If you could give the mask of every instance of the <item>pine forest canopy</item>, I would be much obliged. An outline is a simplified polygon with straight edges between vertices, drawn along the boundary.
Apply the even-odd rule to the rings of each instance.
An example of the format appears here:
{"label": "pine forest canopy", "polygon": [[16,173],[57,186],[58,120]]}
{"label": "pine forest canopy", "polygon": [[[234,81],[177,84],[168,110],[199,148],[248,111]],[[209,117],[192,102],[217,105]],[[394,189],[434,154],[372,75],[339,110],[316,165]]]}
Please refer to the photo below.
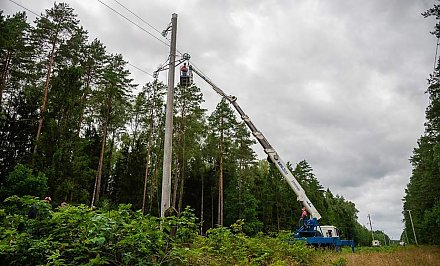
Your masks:
{"label": "pine forest canopy", "polygon": [[[440,245],[440,239],[433,233],[440,228],[440,173],[439,162],[440,156],[438,147],[440,146],[440,85],[439,81],[440,75],[440,61],[437,60],[433,75],[432,73],[428,80],[428,88],[426,92],[429,96],[430,102],[426,109],[425,133],[418,140],[417,145],[410,160],[413,168],[409,183],[405,191],[405,195],[403,201],[405,229],[402,237],[408,237],[411,242]],[[425,18],[434,16],[437,22],[432,33],[438,38],[440,37],[440,5],[436,5],[422,14]],[[414,225],[414,235],[413,232],[412,225]]]}
{"label": "pine forest canopy", "polygon": [[[0,196],[2,200],[13,194],[27,193],[42,197],[49,194],[56,202],[110,204],[131,203],[134,209],[141,209],[143,213],[158,216],[160,212],[160,203],[166,87],[162,82],[154,81],[137,88],[127,69],[127,63],[121,54],[109,54],[104,44],[97,39],[89,41],[87,30],[82,27],[73,9],[64,3],[56,3],[32,24],[27,21],[26,14],[0,15],[2,77],[0,91]],[[244,125],[225,101],[220,101],[211,114],[201,107],[204,100],[200,88],[193,84],[188,87],[176,86],[175,92],[171,205],[180,213],[189,204],[202,222],[202,232],[221,224],[229,226],[239,219],[244,219],[244,231],[249,234],[297,229],[301,205],[296,201],[296,197],[275,167],[265,160],[258,160],[252,146],[255,142]],[[430,123],[426,135],[421,138],[411,160],[414,169],[405,199],[405,208],[416,210],[415,205],[422,205],[426,212],[417,214],[416,219],[426,219],[415,228],[419,234],[427,226],[439,226],[432,222],[440,216],[439,186],[429,186],[429,191],[425,193],[425,181],[440,184],[437,174],[431,176],[435,163],[436,138],[435,87],[438,67],[428,91],[433,99],[426,115]],[[357,244],[370,245],[371,235],[366,228],[357,222],[357,210],[354,204],[322,187],[308,162],[302,161],[291,166],[291,170],[323,217],[321,223],[334,225],[341,229],[344,238],[354,239]],[[434,242],[427,236],[423,237],[425,244]],[[433,197],[425,200],[420,197],[427,193]],[[439,11],[437,5],[434,11],[429,11],[429,16]]]}

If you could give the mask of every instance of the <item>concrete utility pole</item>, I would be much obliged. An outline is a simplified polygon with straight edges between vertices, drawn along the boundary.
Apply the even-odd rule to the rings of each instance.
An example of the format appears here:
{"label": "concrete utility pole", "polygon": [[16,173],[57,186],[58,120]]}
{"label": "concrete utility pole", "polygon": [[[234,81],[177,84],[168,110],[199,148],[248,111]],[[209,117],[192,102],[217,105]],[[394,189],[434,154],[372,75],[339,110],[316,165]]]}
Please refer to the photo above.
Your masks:
{"label": "concrete utility pole", "polygon": [[161,217],[165,217],[165,211],[170,208],[171,188],[171,174],[172,152],[172,144],[173,122],[173,97],[174,83],[175,67],[176,47],[177,25],[177,14],[173,13],[171,23],[171,39],[170,52],[169,63],[168,86],[167,92],[166,113],[164,147],[163,170],[162,188],[161,207]]}
{"label": "concrete utility pole", "polygon": [[369,220],[371,233],[372,233],[372,241],[376,240],[374,239],[374,235],[372,227],[371,219],[370,218],[370,214],[367,215],[369,216],[367,216]]}
{"label": "concrete utility pole", "polygon": [[404,230],[406,239],[406,243],[409,244],[409,240],[407,234],[407,230],[405,226]]}
{"label": "concrete utility pole", "polygon": [[383,230],[380,231],[382,232],[384,239],[384,244],[386,247],[387,243],[386,236]]}
{"label": "concrete utility pole", "polygon": [[417,244],[418,246],[418,244],[415,231],[414,228],[412,217],[411,212],[411,210],[407,210],[409,213],[411,223],[414,236],[416,246]]}

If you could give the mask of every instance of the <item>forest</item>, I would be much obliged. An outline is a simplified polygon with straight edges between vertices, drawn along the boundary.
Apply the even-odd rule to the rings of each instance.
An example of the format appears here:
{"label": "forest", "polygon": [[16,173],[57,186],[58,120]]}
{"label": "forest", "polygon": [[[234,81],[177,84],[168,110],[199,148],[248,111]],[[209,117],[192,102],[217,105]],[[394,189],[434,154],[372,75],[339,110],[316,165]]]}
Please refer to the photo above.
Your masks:
{"label": "forest", "polygon": [[[5,211],[0,213],[1,218],[17,206],[28,206],[22,202],[35,202],[27,196],[51,197],[54,210],[63,202],[76,207],[75,211],[89,213],[81,209],[90,206],[123,213],[125,205],[138,216],[157,217],[160,213],[162,175],[166,85],[156,80],[139,86],[131,78],[122,54],[110,54],[99,39],[90,40],[86,29],[82,27],[73,9],[64,3],[56,3],[32,23],[27,20],[26,13],[0,14],[1,79],[0,88],[0,198]],[[251,236],[296,230],[301,208],[296,196],[273,165],[266,160],[259,160],[252,148],[256,141],[225,100],[220,100],[212,114],[201,107],[204,99],[200,88],[193,84],[187,88],[177,85],[174,89],[174,117],[171,204],[180,216],[188,212],[188,205],[197,223],[197,231],[201,236],[214,229],[240,224],[241,232]],[[426,110],[426,132],[420,138],[411,159],[413,170],[404,200],[405,229],[411,239],[409,213],[411,209],[419,244],[439,244],[438,239],[429,234],[440,227],[440,177],[438,161],[440,91],[439,87],[440,67],[430,76],[428,91],[430,103]],[[307,161],[289,163],[290,169],[322,216],[321,224],[333,224],[341,230],[343,239],[354,239],[356,245],[371,245],[371,232],[357,221],[357,210],[355,204],[323,187]],[[436,5],[423,15],[440,17],[440,7]],[[440,27],[437,23],[434,34],[440,37]]]}
{"label": "forest", "polygon": [[[424,134],[418,139],[417,146],[414,150],[410,161],[412,165],[412,175],[405,191],[403,210],[405,226],[405,230],[402,234],[401,239],[408,238],[411,243],[433,244],[440,245],[440,240],[436,235],[431,233],[440,228],[440,143],[440,61],[437,61],[434,71],[428,78],[428,88],[426,92],[429,97],[429,104],[426,109],[425,130]],[[440,5],[437,4],[422,14],[425,17],[429,17],[434,16],[437,21],[433,33],[437,39],[440,37]],[[412,227],[413,225],[415,234],[412,233]]]}

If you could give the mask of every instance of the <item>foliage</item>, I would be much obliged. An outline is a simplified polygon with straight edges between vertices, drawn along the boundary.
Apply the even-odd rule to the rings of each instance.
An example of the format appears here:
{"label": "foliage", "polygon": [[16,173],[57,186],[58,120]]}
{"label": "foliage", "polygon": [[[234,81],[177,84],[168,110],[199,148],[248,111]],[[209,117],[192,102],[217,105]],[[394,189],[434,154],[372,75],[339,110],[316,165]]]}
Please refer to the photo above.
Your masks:
{"label": "foliage", "polygon": [[[434,73],[429,76],[427,92],[430,100],[426,110],[425,132],[419,139],[416,147],[410,160],[413,168],[410,180],[405,191],[404,202],[404,217],[406,234],[401,234],[408,236],[410,243],[433,244],[440,244],[440,239],[432,233],[439,228],[440,222],[440,167],[439,169],[440,159],[440,61],[438,61]],[[434,16],[437,21],[433,33],[436,37],[440,36],[440,28],[439,24],[440,16],[440,5],[435,5],[422,14],[425,17]],[[412,227],[412,222],[414,225],[414,231],[418,241],[410,234]]]}
{"label": "foliage", "polygon": [[27,195],[40,196],[44,196],[48,189],[47,183],[48,179],[44,173],[39,172],[35,175],[33,174],[31,169],[21,164],[17,164],[12,172],[10,172],[6,178],[5,182],[0,189],[0,196],[3,198],[14,195],[22,196]]}
{"label": "foliage", "polygon": [[[208,230],[206,237],[198,237],[190,249],[185,250],[184,254],[187,259],[187,263],[194,265],[279,265],[302,264],[308,264],[314,259],[313,250],[307,247],[302,242],[298,242],[291,244],[283,238],[273,238],[259,234],[254,237],[248,237],[239,231],[234,233],[233,230],[223,227],[219,227]],[[232,225],[233,228],[240,227],[239,225]]]}
{"label": "foliage", "polygon": [[[193,212],[187,207],[179,217],[169,217],[163,220],[130,210],[131,205],[120,205],[115,209],[92,209],[84,205],[68,205],[52,209],[50,205],[34,197],[27,196],[21,198],[14,196],[5,200],[0,209],[0,264],[5,265],[39,265],[43,264],[58,265],[159,265],[163,264],[182,265],[252,265],[265,265],[269,264],[282,265],[295,263],[306,264],[313,260],[313,250],[300,243],[290,244],[282,238],[272,238],[260,234],[252,238],[248,237],[241,232],[242,222],[237,223],[231,229],[220,227],[209,230],[206,237],[198,236],[198,226]],[[28,219],[24,212],[32,205],[36,205],[39,211],[38,219]]]}
{"label": "foliage", "polygon": [[[117,209],[106,211],[94,210],[84,205],[59,207],[54,210],[47,204],[35,198],[26,197],[22,198],[13,197],[5,200],[1,218],[0,261],[1,265],[35,265],[49,262],[62,265],[67,264],[122,264],[126,265],[159,264],[164,260],[177,259],[169,255],[168,245],[174,242],[168,234],[160,230],[160,219],[148,216],[144,216],[139,212],[132,212],[129,205],[120,205]],[[179,227],[181,239],[187,240],[189,234],[182,228],[191,224],[192,220],[185,217],[176,221]],[[30,204],[35,204],[39,211],[38,219],[27,219],[24,212]]]}

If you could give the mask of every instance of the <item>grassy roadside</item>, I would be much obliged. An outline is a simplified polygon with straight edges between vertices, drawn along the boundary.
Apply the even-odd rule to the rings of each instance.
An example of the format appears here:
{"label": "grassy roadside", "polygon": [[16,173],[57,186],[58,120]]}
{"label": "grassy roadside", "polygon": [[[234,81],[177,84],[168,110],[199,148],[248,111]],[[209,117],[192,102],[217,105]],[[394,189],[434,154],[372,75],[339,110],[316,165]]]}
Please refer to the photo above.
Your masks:
{"label": "grassy roadside", "polygon": [[316,265],[356,265],[371,266],[386,265],[395,266],[393,265],[404,266],[420,265],[429,266],[440,265],[440,247],[432,246],[408,246],[406,247],[392,247],[372,248],[368,247],[362,248],[358,248],[355,253],[343,252],[338,254],[334,253],[324,252],[321,257],[315,261]]}

